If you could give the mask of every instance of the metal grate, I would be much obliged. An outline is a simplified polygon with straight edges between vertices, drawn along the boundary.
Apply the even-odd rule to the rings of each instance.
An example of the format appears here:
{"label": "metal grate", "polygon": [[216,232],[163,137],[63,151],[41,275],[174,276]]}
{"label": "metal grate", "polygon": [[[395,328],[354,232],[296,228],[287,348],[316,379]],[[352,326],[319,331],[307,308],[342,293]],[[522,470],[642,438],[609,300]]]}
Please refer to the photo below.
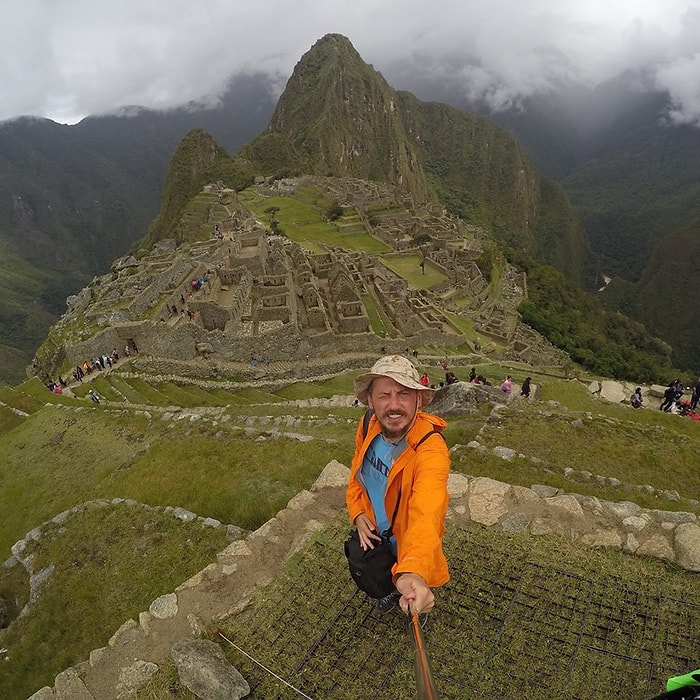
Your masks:
{"label": "metal grate", "polygon": [[[700,588],[696,587],[682,600],[638,579],[631,588],[625,580],[591,571],[590,576],[534,561],[528,556],[497,546],[481,530],[452,528],[445,543],[453,579],[438,593],[439,603],[424,632],[436,683],[442,699],[511,698],[582,700],[621,698],[643,700],[661,691],[665,677],[700,666],[700,648],[693,622],[700,619]],[[405,619],[399,610],[380,617],[369,599],[355,590],[347,575],[341,544],[348,526],[341,524],[322,541],[308,546],[286,579],[277,582],[249,619],[230,630],[236,642],[314,700],[339,700],[361,697],[397,700],[416,697],[412,658],[404,625]],[[251,698],[288,700],[299,696],[234,652],[226,651],[251,685]]]}

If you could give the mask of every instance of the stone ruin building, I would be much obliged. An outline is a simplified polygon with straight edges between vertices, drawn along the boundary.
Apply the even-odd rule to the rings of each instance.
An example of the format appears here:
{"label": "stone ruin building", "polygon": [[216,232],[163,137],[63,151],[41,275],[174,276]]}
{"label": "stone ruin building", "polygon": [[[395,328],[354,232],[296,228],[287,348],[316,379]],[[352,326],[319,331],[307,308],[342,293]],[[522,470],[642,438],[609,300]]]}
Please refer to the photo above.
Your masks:
{"label": "stone ruin building", "polygon": [[[285,237],[273,235],[251,215],[243,222],[238,215],[224,237],[177,246],[173,240],[161,241],[144,257],[125,256],[113,263],[111,273],[94,279],[79,295],[70,298],[68,311],[57,326],[80,329],[67,334],[63,353],[72,365],[135,339],[142,354],[185,362],[201,357],[215,357],[223,361],[245,361],[255,356],[288,359],[329,355],[356,350],[376,352],[378,344],[404,349],[405,344],[456,347],[465,341],[451,315],[467,315],[478,332],[508,347],[512,355],[526,359],[531,352],[552,353],[540,336],[518,322],[514,309],[527,293],[524,275],[507,268],[500,301],[492,299],[477,262],[483,251],[477,240],[464,238],[459,221],[433,205],[417,205],[403,193],[380,184],[348,179],[310,178],[311,182],[337,201],[371,233],[393,249],[382,256],[330,248],[319,254],[309,253]],[[414,237],[425,234],[430,241],[419,248],[425,263],[442,273],[445,279],[428,290],[414,290],[382,261],[406,251],[418,252]],[[380,339],[374,334],[366,306],[368,297],[377,305],[385,326],[385,336]],[[292,191],[298,181],[288,180],[274,187]]]}

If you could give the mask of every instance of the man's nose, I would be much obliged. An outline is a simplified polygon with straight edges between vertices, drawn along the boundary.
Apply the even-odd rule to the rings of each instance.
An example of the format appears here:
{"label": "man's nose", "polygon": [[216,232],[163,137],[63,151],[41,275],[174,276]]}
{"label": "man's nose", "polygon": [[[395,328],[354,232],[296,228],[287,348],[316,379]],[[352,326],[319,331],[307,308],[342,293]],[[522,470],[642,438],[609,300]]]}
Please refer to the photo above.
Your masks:
{"label": "man's nose", "polygon": [[402,406],[401,405],[398,394],[391,394],[389,397],[388,407],[394,409],[399,408]]}

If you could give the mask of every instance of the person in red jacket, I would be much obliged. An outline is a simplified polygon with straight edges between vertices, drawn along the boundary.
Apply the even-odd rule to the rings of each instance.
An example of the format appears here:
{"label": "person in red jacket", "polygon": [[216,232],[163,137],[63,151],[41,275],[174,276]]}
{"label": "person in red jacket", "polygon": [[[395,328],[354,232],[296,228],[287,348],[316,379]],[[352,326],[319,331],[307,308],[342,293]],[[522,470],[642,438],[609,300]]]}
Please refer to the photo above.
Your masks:
{"label": "person in red jacket", "polygon": [[388,612],[398,604],[407,613],[410,604],[417,614],[429,612],[434,607],[435,597],[432,589],[449,581],[448,565],[441,546],[449,498],[447,483],[450,467],[450,454],[441,432],[446,426],[445,420],[421,410],[432,400],[434,391],[420,382],[420,376],[411,361],[399,355],[381,357],[368,372],[356,378],[354,388],[357,399],[373,411],[368,421],[362,419],[357,428],[354,453],[346,496],[349,515],[358,532],[361,547],[366,550],[381,540],[381,534],[387,530],[393,516],[392,543],[397,559],[391,572],[396,591],[375,602],[379,612]]}

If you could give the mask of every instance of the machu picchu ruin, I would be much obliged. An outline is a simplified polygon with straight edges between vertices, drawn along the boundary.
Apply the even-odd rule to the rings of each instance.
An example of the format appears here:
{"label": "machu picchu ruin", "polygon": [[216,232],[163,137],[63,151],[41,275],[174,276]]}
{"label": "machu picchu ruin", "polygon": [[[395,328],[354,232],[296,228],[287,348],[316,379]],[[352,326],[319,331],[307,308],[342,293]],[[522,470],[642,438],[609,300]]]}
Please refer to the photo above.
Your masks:
{"label": "machu picchu ruin", "polygon": [[[116,259],[109,274],[97,277],[77,295],[68,299],[68,309],[36,356],[31,372],[51,376],[64,364],[73,367],[105,351],[138,343],[140,368],[153,371],[160,361],[177,361],[180,373],[200,375],[202,359],[215,363],[219,377],[240,373],[226,365],[264,358],[280,361],[329,358],[349,352],[377,353],[380,347],[402,352],[406,345],[462,349],[465,355],[488,343],[496,355],[511,360],[554,365],[562,363],[562,354],[518,319],[517,306],[527,295],[526,276],[505,263],[498,268],[499,280],[487,280],[481,269],[485,249],[480,233],[431,203],[418,203],[397,187],[358,180],[308,176],[261,182],[252,188],[261,202],[254,211],[246,207],[242,197],[216,183],[205,186],[198,200],[207,202],[206,224],[199,228],[209,233],[194,241],[159,240],[152,248]],[[324,203],[333,202],[340,214],[330,224],[344,237],[370,236],[383,252],[376,253],[321,241],[313,246],[293,240],[265,220],[265,200],[279,197],[311,199],[322,221]],[[423,274],[409,282],[404,271],[407,263]],[[425,288],[416,284],[429,269]]]}

